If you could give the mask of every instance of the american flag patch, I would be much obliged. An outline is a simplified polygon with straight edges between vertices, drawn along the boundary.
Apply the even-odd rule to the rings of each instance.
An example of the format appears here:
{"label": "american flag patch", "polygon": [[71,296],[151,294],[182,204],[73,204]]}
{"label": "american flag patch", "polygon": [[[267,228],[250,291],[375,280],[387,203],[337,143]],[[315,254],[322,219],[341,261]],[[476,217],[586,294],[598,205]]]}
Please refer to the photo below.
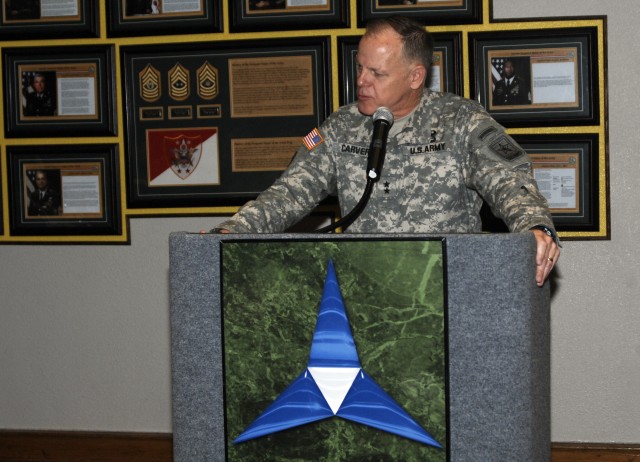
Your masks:
{"label": "american flag patch", "polygon": [[312,131],[303,138],[303,142],[308,150],[312,150],[319,145],[325,141],[316,127]]}

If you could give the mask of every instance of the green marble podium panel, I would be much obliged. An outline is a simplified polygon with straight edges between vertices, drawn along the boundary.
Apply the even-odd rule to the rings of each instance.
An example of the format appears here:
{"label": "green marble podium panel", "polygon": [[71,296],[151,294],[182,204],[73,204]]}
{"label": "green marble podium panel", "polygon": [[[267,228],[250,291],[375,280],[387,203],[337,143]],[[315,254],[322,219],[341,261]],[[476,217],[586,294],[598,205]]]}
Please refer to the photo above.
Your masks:
{"label": "green marble podium panel", "polygon": [[[227,461],[447,461],[449,450],[447,381],[446,286],[444,275],[445,258],[442,240],[360,240],[356,238],[333,241],[285,240],[223,241],[221,248],[221,291],[224,361],[224,401]],[[332,258],[361,363],[364,370],[428,432],[445,448],[439,449],[336,417],[294,428],[238,444],[231,443],[306,368],[328,264]]]}

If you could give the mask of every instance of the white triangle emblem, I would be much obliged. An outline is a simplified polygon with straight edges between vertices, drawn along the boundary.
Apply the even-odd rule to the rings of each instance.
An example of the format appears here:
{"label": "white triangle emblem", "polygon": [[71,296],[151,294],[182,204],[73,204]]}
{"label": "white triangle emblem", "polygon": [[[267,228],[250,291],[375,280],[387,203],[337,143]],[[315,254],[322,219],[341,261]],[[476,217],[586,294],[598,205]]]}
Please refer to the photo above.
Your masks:
{"label": "white triangle emblem", "polygon": [[335,415],[338,411],[361,368],[313,367],[309,367],[308,369],[324,397]]}

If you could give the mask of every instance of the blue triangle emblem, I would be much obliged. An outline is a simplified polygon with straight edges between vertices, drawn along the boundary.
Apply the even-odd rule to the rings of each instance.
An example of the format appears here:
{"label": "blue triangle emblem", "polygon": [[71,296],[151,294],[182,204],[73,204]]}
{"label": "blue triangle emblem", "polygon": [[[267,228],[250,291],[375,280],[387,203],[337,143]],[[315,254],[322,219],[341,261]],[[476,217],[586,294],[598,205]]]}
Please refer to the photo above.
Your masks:
{"label": "blue triangle emblem", "polygon": [[234,440],[234,444],[335,416],[439,448],[443,447],[425,430],[362,369],[349,323],[332,261],[330,259],[319,310],[307,368],[283,391],[269,407]]}

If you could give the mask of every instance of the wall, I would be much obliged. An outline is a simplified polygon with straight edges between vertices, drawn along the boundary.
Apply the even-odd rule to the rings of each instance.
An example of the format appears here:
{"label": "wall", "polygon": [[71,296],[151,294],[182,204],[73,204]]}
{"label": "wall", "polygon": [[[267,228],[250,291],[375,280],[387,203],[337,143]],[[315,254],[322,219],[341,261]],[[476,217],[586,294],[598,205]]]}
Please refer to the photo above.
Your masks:
{"label": "wall", "polygon": [[640,16],[640,7],[635,0],[610,1],[588,0],[555,1],[495,0],[494,17],[597,15],[608,15],[608,59],[610,192],[612,239],[604,242],[565,242],[561,263],[558,267],[557,289],[552,305],[552,441],[640,442],[640,401],[636,398],[640,386],[640,313],[637,300],[640,295],[640,263],[637,257],[637,231],[640,226],[640,205],[636,181],[640,169],[637,159],[637,128],[640,118],[634,104],[636,89],[636,76],[640,71],[640,53],[635,46],[640,39],[637,21]]}
{"label": "wall", "polygon": [[[50,245],[1,245],[0,253],[0,429],[32,429],[171,432],[168,300],[168,234],[173,231],[193,231],[214,226],[220,218],[137,218],[131,221],[130,246]],[[638,115],[633,103],[640,66],[640,54],[634,46],[640,39],[636,22],[640,15],[637,0],[564,0],[494,0],[494,16],[501,18],[594,15],[608,15],[610,158],[610,192],[612,237],[610,241],[566,241],[553,285],[552,316],[552,441],[640,442],[640,401],[636,398],[640,385],[640,313],[636,304],[640,296],[640,264],[636,255],[635,231],[640,227],[640,211],[634,186],[640,169],[636,154]]]}

